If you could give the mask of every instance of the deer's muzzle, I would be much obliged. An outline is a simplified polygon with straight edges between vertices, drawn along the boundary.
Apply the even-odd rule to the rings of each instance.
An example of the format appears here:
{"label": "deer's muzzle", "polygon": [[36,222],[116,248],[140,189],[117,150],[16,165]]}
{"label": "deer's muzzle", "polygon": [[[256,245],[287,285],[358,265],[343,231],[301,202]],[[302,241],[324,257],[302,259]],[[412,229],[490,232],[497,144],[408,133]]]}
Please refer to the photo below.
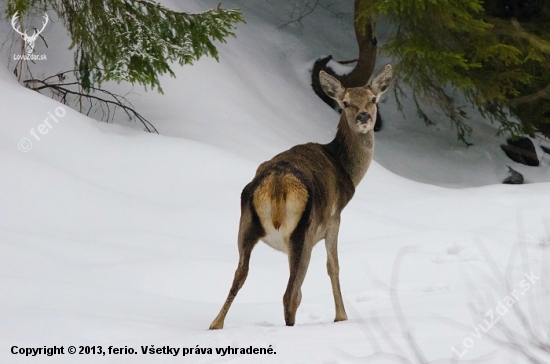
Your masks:
{"label": "deer's muzzle", "polygon": [[365,124],[371,119],[371,115],[369,113],[365,112],[358,113],[356,119],[358,123]]}

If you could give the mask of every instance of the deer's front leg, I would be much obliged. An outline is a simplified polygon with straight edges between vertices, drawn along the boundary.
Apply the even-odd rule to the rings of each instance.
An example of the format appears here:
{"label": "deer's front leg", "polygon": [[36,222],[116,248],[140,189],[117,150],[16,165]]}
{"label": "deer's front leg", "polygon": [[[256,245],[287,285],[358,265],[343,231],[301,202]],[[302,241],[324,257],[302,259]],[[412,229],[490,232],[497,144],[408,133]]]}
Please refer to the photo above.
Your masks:
{"label": "deer's front leg", "polygon": [[331,281],[336,311],[335,322],[347,320],[347,315],[344,306],[341,293],[339,278],[339,264],[338,259],[337,244],[340,221],[340,216],[331,218],[327,227],[327,231],[325,239],[325,244],[327,252],[327,270]]}

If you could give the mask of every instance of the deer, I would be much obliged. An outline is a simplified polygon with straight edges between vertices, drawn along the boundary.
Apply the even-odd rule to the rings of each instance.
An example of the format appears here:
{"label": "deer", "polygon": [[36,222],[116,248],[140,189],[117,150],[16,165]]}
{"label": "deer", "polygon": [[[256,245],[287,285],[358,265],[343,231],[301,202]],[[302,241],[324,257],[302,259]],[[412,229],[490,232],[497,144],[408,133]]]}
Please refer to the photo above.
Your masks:
{"label": "deer", "polygon": [[342,297],[339,278],[339,265],[337,247],[341,213],[353,196],[356,188],[366,173],[372,161],[375,143],[374,132],[378,100],[391,84],[392,65],[388,64],[374,75],[370,84],[362,87],[346,88],[335,78],[320,70],[320,81],[323,91],[338,103],[342,110],[336,135],[332,141],[327,144],[310,143],[298,145],[277,155],[259,166],[252,181],[245,186],[241,194],[241,212],[238,234],[239,261],[228,296],[218,315],[210,325],[210,330],[223,329],[225,318],[232,303],[247,278],[252,250],[260,240],[275,249],[287,253],[290,273],[286,290],[283,297],[284,317],[287,326],[294,326],[297,311],[302,299],[301,288],[309,265],[312,249],[320,240],[324,239],[327,255],[327,271],[330,278],[336,311],[335,322],[348,320]]}
{"label": "deer", "polygon": [[26,34],[27,29],[23,32],[19,31],[19,26],[16,27],[17,17],[17,12],[13,15],[11,23],[13,28],[17,33],[21,35],[22,38],[26,44],[26,50],[27,54],[31,54],[34,49],[35,42],[39,36],[45,28],[48,22],[49,18],[47,14],[44,15],[45,21],[41,30],[37,31],[37,29],[33,30],[33,34],[30,36]]}

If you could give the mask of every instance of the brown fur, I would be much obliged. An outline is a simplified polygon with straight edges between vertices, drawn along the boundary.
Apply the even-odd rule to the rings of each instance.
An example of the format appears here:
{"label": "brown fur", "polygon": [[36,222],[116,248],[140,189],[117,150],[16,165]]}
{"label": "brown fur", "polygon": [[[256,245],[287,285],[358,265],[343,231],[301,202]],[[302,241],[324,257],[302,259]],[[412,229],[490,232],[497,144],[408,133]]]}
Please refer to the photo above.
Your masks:
{"label": "brown fur", "polygon": [[[283,224],[289,224],[292,231],[296,226],[300,217],[304,210],[308,197],[308,192],[304,185],[293,175],[289,173],[281,175],[274,173],[264,179],[259,187],[254,191],[253,204],[255,209],[261,217],[267,215],[271,215],[271,224],[275,230],[279,230]],[[264,229],[269,227],[266,219],[266,224],[262,223]],[[292,221],[286,221],[288,217]]]}
{"label": "brown fur", "polygon": [[343,109],[336,136],[332,142],[326,145],[311,143],[296,146],[261,164],[254,178],[243,190],[241,197],[241,215],[238,240],[239,262],[229,294],[220,312],[211,324],[210,329],[222,329],[225,317],[237,293],[246,280],[251,252],[256,243],[261,240],[276,249],[288,254],[290,273],[287,288],[283,297],[285,323],[290,326],[294,325],[296,312],[301,300],[301,286],[306,274],[313,246],[324,238],[327,252],[327,271],[330,276],[336,309],[335,321],[347,320],[340,289],[337,241],[341,212],[351,199],[357,186],[365,174],[371,162],[374,148],[374,136],[373,129],[376,117],[376,102],[391,80],[391,66],[388,65],[374,77],[371,86],[348,89],[344,89],[338,81],[321,71],[320,76],[321,84],[327,95],[335,99]]}

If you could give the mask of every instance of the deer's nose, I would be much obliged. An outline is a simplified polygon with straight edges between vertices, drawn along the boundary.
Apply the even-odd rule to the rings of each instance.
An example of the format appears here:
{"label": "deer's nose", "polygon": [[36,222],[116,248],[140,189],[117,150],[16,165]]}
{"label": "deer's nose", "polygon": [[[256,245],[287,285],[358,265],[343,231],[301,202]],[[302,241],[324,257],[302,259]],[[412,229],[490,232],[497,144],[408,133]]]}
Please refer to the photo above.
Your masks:
{"label": "deer's nose", "polygon": [[362,112],[358,113],[356,118],[358,122],[363,124],[368,122],[370,120],[371,116],[369,113],[365,112]]}

